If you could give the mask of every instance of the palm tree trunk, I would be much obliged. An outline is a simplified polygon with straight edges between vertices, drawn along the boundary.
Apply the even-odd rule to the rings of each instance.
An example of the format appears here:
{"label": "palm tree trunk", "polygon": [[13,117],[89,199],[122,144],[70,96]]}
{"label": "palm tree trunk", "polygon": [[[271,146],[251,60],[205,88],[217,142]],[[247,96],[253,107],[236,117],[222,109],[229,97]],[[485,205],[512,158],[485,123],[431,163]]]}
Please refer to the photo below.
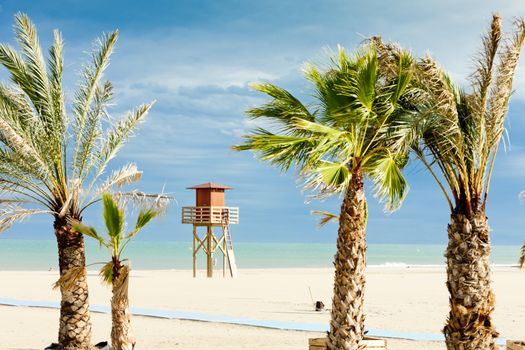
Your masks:
{"label": "palm tree trunk", "polygon": [[85,270],[85,255],[83,235],[75,231],[64,219],[56,218],[54,224],[55,233],[58,245],[60,276],[75,270],[80,271],[74,285],[70,288],[60,287],[61,293],[60,325],[59,328],[59,343],[67,350],[85,350],[90,349],[91,339],[91,327],[88,297],[87,277]]}
{"label": "palm tree trunk", "polygon": [[525,266],[525,243],[524,243],[521,248],[521,254],[518,263],[519,267],[522,268]]}
{"label": "palm tree trunk", "polygon": [[490,251],[489,228],[484,210],[480,210],[469,216],[459,213],[453,213],[448,228],[449,241],[446,254],[447,260],[447,285],[450,295],[450,313],[444,330],[447,350],[490,350],[499,348],[494,344],[498,334],[493,327],[491,317],[495,304],[495,296],[491,288],[491,271],[489,261]]}
{"label": "palm tree trunk", "polygon": [[352,350],[365,349],[361,343],[364,335],[364,322],[365,318],[363,310],[366,260],[366,252],[365,231],[367,215],[366,202],[361,174],[356,172],[353,176],[344,198],[341,209],[337,242],[337,250],[334,263],[335,267],[334,291],[330,325],[327,342],[327,349],[334,350]]}
{"label": "palm tree trunk", "polygon": [[135,341],[131,331],[131,321],[129,308],[128,287],[129,270],[126,266],[120,267],[120,261],[116,267],[118,270],[112,286],[112,298],[111,302],[112,312],[112,328],[111,332],[112,350],[132,350],[135,346]]}

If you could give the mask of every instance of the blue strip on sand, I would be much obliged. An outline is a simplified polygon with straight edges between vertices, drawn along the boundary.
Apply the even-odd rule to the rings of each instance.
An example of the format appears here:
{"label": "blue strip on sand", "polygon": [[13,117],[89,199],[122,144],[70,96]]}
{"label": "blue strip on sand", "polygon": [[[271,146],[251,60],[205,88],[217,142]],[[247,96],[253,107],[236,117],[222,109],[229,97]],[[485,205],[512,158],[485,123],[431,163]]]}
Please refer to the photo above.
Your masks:
{"label": "blue strip on sand", "polygon": [[[203,313],[165,310],[138,308],[131,308],[132,315],[173,319],[210,322],[261,327],[275,329],[318,332],[326,332],[329,330],[326,324],[279,321],[273,320],[261,320],[229,316],[205,314]],[[376,337],[402,339],[421,341],[444,341],[444,337],[438,334],[415,332],[407,332],[391,331],[376,329],[369,329],[367,335]],[[32,301],[12,299],[0,298],[0,305],[34,307],[58,309],[61,305],[57,302],[39,301]],[[90,310],[94,312],[103,313],[110,313],[110,308],[106,306],[96,305],[91,305]],[[505,345],[505,339],[498,339],[498,345]]]}

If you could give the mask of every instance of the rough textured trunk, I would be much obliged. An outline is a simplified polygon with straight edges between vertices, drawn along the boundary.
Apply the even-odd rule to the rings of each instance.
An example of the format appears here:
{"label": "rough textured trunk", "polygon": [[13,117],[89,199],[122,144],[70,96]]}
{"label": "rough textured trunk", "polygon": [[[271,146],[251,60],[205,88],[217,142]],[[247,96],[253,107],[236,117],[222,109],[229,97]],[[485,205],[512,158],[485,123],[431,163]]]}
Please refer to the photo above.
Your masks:
{"label": "rough textured trunk", "polygon": [[131,331],[131,321],[129,308],[128,289],[128,283],[129,273],[128,269],[125,265],[120,270],[120,261],[118,270],[118,272],[113,284],[112,289],[113,294],[111,302],[112,312],[112,328],[111,332],[112,350],[132,350],[135,346],[135,341]]}
{"label": "rough textured trunk", "polygon": [[495,340],[498,334],[492,326],[491,315],[495,305],[495,297],[491,287],[491,274],[489,260],[490,251],[489,228],[485,212],[481,210],[468,217],[460,213],[453,213],[448,228],[449,241],[446,254],[447,260],[447,285],[450,295],[450,313],[444,330],[447,350],[486,350],[499,349],[495,344]]}
{"label": "rough textured trunk", "polygon": [[83,236],[75,231],[72,227],[67,224],[65,220],[56,219],[54,225],[58,246],[60,275],[63,276],[73,270],[80,271],[74,285],[70,288],[60,287],[62,299],[60,313],[59,342],[65,350],[81,350],[90,349],[91,337],[91,328],[88,297],[87,277],[85,270],[85,253]]}
{"label": "rough textured trunk", "polygon": [[365,281],[366,253],[365,231],[367,211],[363,185],[360,174],[354,174],[352,181],[345,195],[341,208],[337,244],[337,250],[334,263],[335,267],[334,291],[330,325],[327,342],[327,348],[331,350],[351,350],[364,349],[364,345],[361,345],[364,334],[364,322],[365,318],[363,309]]}

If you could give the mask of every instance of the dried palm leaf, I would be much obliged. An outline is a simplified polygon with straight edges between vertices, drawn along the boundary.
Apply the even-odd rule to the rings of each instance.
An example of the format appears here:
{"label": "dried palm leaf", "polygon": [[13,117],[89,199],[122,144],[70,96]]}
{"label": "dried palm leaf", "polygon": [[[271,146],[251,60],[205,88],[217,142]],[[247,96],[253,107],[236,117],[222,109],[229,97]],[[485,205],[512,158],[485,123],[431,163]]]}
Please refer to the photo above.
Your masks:
{"label": "dried palm leaf", "polygon": [[313,210],[312,212],[311,210],[311,214],[316,215],[320,215],[321,217],[320,222],[319,220],[318,226],[321,227],[325,226],[326,224],[330,222],[334,222],[339,220],[339,215],[328,212],[322,211]]}
{"label": "dried palm leaf", "polygon": [[65,273],[61,275],[59,279],[53,284],[53,289],[57,289],[61,288],[67,291],[71,290],[75,286],[76,282],[80,279],[80,276],[85,275],[87,271],[85,266],[80,266],[78,267],[74,267],[70,269]]}

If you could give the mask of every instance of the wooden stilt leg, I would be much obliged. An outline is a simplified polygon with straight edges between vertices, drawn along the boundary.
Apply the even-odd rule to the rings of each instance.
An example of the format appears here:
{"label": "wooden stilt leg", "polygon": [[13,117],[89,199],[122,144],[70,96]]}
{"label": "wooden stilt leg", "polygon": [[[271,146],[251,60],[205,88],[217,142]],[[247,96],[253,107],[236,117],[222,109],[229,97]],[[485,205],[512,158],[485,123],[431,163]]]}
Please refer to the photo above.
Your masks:
{"label": "wooden stilt leg", "polygon": [[213,261],[212,242],[212,236],[213,232],[211,226],[207,226],[207,277],[212,279],[213,275]]}
{"label": "wooden stilt leg", "polygon": [[197,232],[196,226],[193,226],[193,276],[195,279],[196,275],[196,237]]}
{"label": "wooden stilt leg", "polygon": [[224,239],[222,242],[223,250],[222,249],[223,260],[223,278],[227,277],[226,276],[226,243]]}

